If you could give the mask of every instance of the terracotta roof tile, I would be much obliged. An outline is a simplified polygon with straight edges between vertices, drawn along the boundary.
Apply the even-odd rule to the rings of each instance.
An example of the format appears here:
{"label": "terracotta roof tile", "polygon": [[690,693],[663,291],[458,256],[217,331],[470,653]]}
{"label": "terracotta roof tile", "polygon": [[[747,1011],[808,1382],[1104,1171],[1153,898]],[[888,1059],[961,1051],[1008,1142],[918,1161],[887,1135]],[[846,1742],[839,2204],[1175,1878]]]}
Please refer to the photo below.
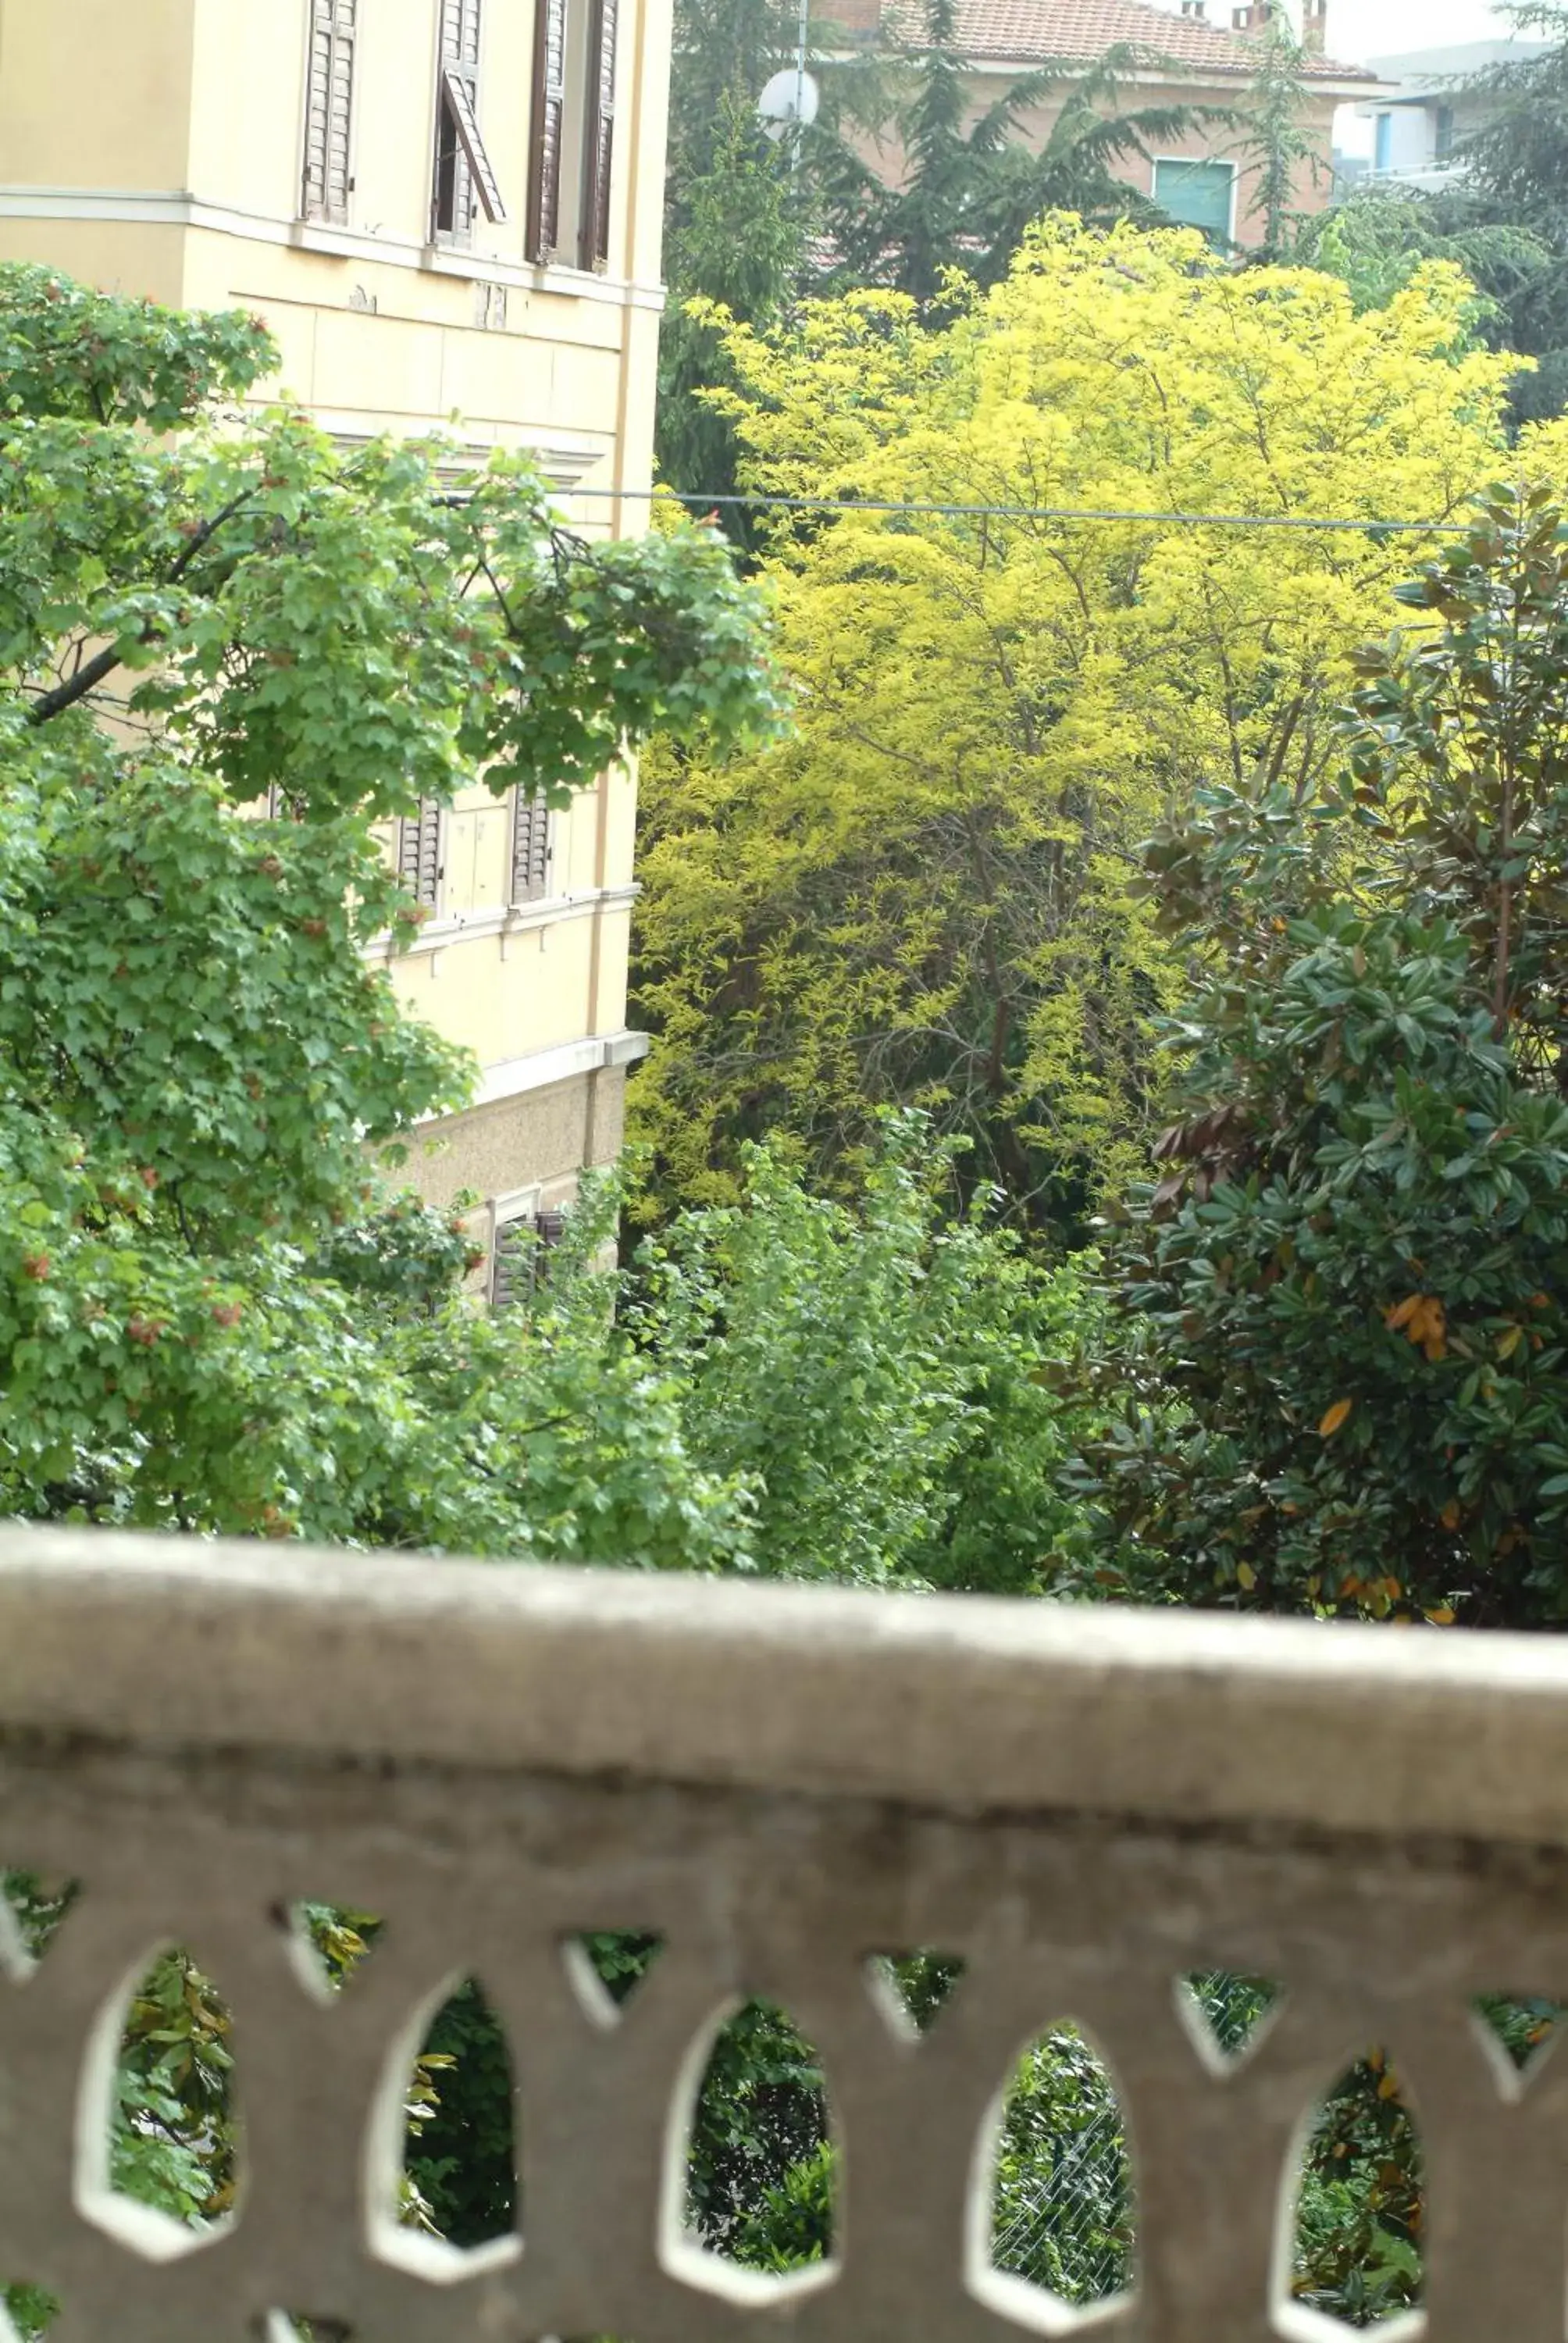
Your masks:
{"label": "terracotta roof tile", "polygon": [[[1205,19],[1171,13],[1140,0],[957,0],[957,45],[970,57],[1025,62],[1057,60],[1092,61],[1112,45],[1128,45],[1181,66],[1185,74],[1207,72],[1221,81],[1251,76],[1256,71],[1257,51],[1252,41]],[[1342,81],[1376,80],[1367,69],[1310,55],[1302,59],[1307,76]],[[909,0],[886,0],[884,21],[890,27],[903,19],[907,36],[914,36],[921,11]]]}

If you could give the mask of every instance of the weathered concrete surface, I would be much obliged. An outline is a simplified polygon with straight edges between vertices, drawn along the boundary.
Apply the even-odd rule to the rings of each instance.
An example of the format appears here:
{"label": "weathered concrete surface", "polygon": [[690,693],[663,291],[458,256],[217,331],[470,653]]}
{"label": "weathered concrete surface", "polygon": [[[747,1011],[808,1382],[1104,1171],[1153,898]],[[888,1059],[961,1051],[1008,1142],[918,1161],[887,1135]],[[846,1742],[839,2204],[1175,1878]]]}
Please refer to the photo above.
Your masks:
{"label": "weathered concrete surface", "polygon": [[[1553,1643],[1410,1634],[85,1537],[10,1534],[0,1554],[0,1862],[83,1885],[43,1964],[0,1987],[0,2277],[48,2284],[65,2303],[57,2343],[250,2343],[276,2310],[338,2323],[359,2343],[615,2335],[628,2343],[696,2343],[782,2332],[831,2343],[963,2343],[1075,2326],[1063,2307],[990,2272],[986,2210],[999,2101],[1020,2047],[1051,2022],[1077,2018],[1110,2062],[1129,2122],[1139,2199],[1137,2292],[1101,2315],[1105,2332],[1147,2343],[1244,2343],[1323,2331],[1280,2299],[1290,2179],[1302,2131],[1324,2088],[1370,2046],[1391,2052],[1423,2130],[1431,2343],[1563,2343],[1568,2082],[1551,2066],[1523,2087],[1486,2045],[1468,2005],[1482,1991],[1568,1995],[1568,1654]],[[785,2005],[822,2056],[844,2171],[832,2262],[789,2286],[740,2280],[681,2237],[685,2131],[711,2037],[729,2008],[756,1995]],[[108,2197],[103,2164],[110,2074],[126,1996],[156,1948],[188,1946],[233,2008],[244,2173],[237,2219],[201,2247]],[[400,2234],[392,2219],[407,2070],[431,2012],[460,1976],[477,1976],[508,2032],[518,2077],[521,2235],[468,2264]],[[1220,1967],[1277,1979],[1285,1995],[1249,2057],[1227,2067],[1196,2031],[1179,1980]],[[312,1989],[288,1914],[307,1899],[381,1915],[383,1936],[340,1996]],[[873,1957],[923,1946],[962,1958],[966,1972],[930,2033],[917,2037],[890,2005]],[[579,1933],[618,1927],[666,1939],[650,1976],[618,2015],[572,1948]]]}

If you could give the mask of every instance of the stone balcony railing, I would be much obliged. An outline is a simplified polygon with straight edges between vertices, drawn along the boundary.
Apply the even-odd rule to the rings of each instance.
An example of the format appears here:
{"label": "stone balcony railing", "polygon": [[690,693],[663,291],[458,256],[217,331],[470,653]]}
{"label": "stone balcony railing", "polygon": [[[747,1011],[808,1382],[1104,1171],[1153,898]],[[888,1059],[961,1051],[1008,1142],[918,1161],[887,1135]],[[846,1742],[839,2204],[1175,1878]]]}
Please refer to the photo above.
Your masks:
{"label": "stone balcony railing", "polygon": [[[1559,1643],[465,1565],[14,1532],[0,1549],[0,1862],[80,1886],[55,1943],[30,1974],[15,1943],[0,1995],[0,2281],[32,2280],[60,2298],[55,2343],[239,2343],[291,2330],[368,2343],[507,2343],[612,2336],[627,2343],[729,2343],[783,2333],[809,2343],[994,2343],[1029,2330],[1175,2343],[1243,2343],[1342,2331],[1288,2299],[1292,2177],[1309,2116],[1332,2080],[1373,2043],[1394,2056],[1421,2127],[1426,2188],[1424,2309],[1380,2328],[1447,2343],[1563,2343],[1568,2298],[1568,2082],[1553,2067],[1516,2078],[1471,2013],[1478,1994],[1562,1995],[1568,1986],[1568,1651]],[[749,1996],[784,2005],[821,2054],[842,2177],[831,2259],[783,2281],[739,2272],[684,2235],[684,2140],[697,2081],[723,2015]],[[1085,2316],[989,2266],[988,2165],[1000,2096],[1022,2044],[1063,2019],[1078,2020],[1115,2074],[1131,2146],[1138,2221],[1131,2289]],[[158,1947],[187,1946],[231,2008],[241,2149],[236,2212],[202,2236],[111,2193],[102,2143],[126,1996]],[[403,2082],[429,2010],[461,1976],[478,1976],[509,2036],[520,2117],[521,2234],[467,2258],[396,2226]],[[1177,1980],[1219,1968],[1281,1981],[1282,2000],[1245,2057],[1205,2052]],[[313,1898],[384,1916],[384,1936],[341,1995],[310,1990],[286,1916]],[[921,2036],[875,1989],[874,1956],[920,1946],[963,1959],[962,1982]],[[646,1982],[618,2014],[565,1949],[583,1932],[620,1928],[666,1939]]]}
{"label": "stone balcony railing", "polygon": [[1389,166],[1382,168],[1372,167],[1363,174],[1362,185],[1419,193],[1439,193],[1462,186],[1467,176],[1465,166],[1456,161],[1433,161],[1429,163]]}

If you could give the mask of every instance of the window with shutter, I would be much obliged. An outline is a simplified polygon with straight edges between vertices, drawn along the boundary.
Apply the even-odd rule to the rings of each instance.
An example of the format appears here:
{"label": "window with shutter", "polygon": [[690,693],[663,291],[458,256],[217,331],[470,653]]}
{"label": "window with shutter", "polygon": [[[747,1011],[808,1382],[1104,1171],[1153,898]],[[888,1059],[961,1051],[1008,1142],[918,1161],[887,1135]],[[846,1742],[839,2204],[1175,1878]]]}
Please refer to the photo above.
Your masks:
{"label": "window with shutter", "polygon": [[614,158],[618,0],[536,0],[535,57],[527,256],[538,264],[564,256],[584,270],[602,269],[608,264]]}
{"label": "window with shutter", "polygon": [[618,0],[593,0],[587,57],[587,81],[582,171],[582,196],[578,229],[578,264],[585,271],[607,266],[609,253],[610,202],[613,161]]}
{"label": "window with shutter", "polygon": [[1232,239],[1237,166],[1231,162],[1210,159],[1159,158],[1154,165],[1153,197],[1156,203],[1174,222],[1201,228],[1217,248],[1227,249]]}
{"label": "window with shutter", "polygon": [[558,1210],[526,1212],[498,1222],[493,1246],[490,1280],[491,1308],[498,1311],[519,1305],[528,1300],[548,1275],[548,1253],[562,1241],[566,1226],[566,1212]]}
{"label": "window with shutter", "polygon": [[437,903],[441,876],[441,809],[434,799],[421,799],[417,816],[403,819],[399,824],[398,867],[403,884],[420,904],[433,908]]}
{"label": "window with shutter", "polygon": [[471,232],[477,208],[491,221],[505,220],[507,211],[479,131],[480,0],[441,0],[441,49],[432,214],[433,236],[448,241],[465,239]]}
{"label": "window with shutter", "polygon": [[542,797],[518,789],[514,792],[512,849],[511,902],[521,903],[539,900],[548,893],[549,875],[549,809]]}
{"label": "window with shutter", "polygon": [[308,66],[302,211],[305,217],[345,224],[349,209],[357,0],[312,0]]}
{"label": "window with shutter", "polygon": [[498,1312],[518,1305],[531,1292],[535,1252],[532,1218],[524,1217],[498,1224],[493,1244],[489,1296],[492,1308]]}
{"label": "window with shutter", "polygon": [[535,66],[527,245],[527,257],[538,263],[549,260],[556,252],[559,239],[566,114],[567,0],[536,0]]}

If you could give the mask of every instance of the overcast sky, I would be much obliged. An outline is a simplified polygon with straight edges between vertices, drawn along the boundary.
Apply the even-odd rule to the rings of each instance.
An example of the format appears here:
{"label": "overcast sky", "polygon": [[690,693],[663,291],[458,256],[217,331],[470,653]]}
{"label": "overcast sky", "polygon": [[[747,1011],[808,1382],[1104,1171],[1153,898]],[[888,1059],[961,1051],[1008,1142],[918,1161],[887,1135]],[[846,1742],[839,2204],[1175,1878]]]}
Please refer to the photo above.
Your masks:
{"label": "overcast sky", "polygon": [[1483,0],[1329,0],[1328,43],[1331,53],[1355,63],[1378,55],[1494,37],[1507,31],[1507,25]]}
{"label": "overcast sky", "polygon": [[[1355,64],[1372,56],[1502,36],[1511,29],[1501,7],[1488,5],[1488,0],[1328,0],[1328,47],[1332,55]],[[1211,0],[1208,12],[1211,23],[1228,25],[1231,12],[1224,0]],[[1286,6],[1299,23],[1301,0],[1285,0]],[[1180,0],[1157,0],[1157,4],[1175,14]]]}
{"label": "overcast sky", "polygon": [[[1505,35],[1510,27],[1501,10],[1488,5],[1488,0],[1328,0],[1328,46],[1332,55],[1356,64],[1368,57]],[[1210,21],[1223,25],[1230,22],[1230,7],[1221,0],[1211,0]],[[1301,0],[1286,0],[1286,5],[1299,23]],[[1180,0],[1157,0],[1159,5],[1175,13]]]}

